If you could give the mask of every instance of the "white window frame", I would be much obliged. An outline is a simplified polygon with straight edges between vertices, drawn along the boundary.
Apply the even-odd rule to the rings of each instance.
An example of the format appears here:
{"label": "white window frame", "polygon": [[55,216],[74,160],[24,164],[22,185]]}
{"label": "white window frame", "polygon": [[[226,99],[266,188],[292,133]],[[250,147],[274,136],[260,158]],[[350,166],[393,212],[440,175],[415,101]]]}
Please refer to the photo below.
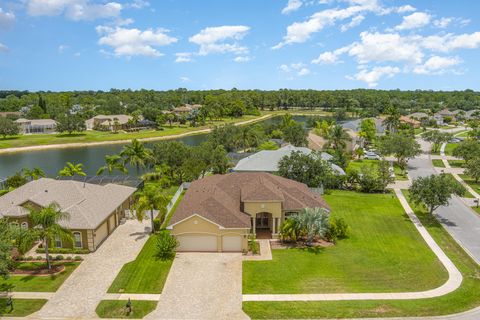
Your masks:
{"label": "white window frame", "polygon": [[56,235],[54,240],[55,246],[55,248],[61,248],[63,247],[63,243],[61,237],[58,235]]}
{"label": "white window frame", "polygon": [[[74,248],[83,248],[83,244],[82,233],[80,232],[77,231],[73,232],[73,241],[74,239],[73,244]],[[79,235],[79,240],[80,246],[77,246],[77,238],[76,240],[75,235]]]}

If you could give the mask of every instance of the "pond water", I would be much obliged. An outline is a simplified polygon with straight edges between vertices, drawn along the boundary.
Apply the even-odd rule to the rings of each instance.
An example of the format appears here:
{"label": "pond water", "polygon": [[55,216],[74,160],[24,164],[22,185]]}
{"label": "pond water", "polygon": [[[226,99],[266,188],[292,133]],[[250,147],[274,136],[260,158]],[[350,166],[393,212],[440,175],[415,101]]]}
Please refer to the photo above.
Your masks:
{"label": "pond water", "polygon": [[[45,171],[48,176],[56,176],[59,170],[63,168],[66,162],[81,163],[84,165],[84,171],[90,175],[94,175],[98,168],[104,165],[104,159],[106,155],[118,154],[123,148],[123,144],[106,145],[85,147],[57,149],[51,149],[39,151],[29,151],[6,154],[0,154],[0,177],[6,177],[24,168],[40,167]],[[183,142],[189,145],[198,145],[207,140],[209,134],[200,134],[174,139]],[[273,117],[258,123],[273,124],[280,122],[282,117]],[[304,124],[309,116],[294,116],[293,119]],[[128,170],[132,175],[135,170]],[[152,146],[155,142],[146,144]]]}

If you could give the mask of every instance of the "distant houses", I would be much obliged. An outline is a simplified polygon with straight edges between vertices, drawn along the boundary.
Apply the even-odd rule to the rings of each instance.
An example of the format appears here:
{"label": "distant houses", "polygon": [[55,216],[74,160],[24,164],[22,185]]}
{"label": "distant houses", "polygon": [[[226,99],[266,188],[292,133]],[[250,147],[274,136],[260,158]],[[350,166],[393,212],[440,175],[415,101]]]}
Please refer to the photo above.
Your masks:
{"label": "distant houses", "polygon": [[91,118],[85,121],[86,126],[87,130],[113,131],[116,129],[126,129],[129,122],[133,120],[133,117],[129,115],[120,114],[118,115],[98,115]]}
{"label": "distant houses", "polygon": [[44,134],[55,133],[57,125],[56,121],[51,119],[29,119],[21,118],[13,121],[18,124],[20,129],[20,133],[25,134]]}

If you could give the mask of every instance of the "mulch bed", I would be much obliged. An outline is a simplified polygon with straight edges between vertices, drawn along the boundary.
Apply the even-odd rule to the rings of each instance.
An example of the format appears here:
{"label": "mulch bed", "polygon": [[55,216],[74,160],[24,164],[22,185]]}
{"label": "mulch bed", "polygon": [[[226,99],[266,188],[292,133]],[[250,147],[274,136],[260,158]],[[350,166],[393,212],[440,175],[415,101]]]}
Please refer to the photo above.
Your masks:
{"label": "mulch bed", "polygon": [[323,240],[316,240],[309,246],[308,246],[303,242],[300,241],[295,243],[296,242],[282,242],[279,240],[271,240],[270,243],[271,249],[284,249],[295,248],[299,248],[326,247],[330,247],[334,245],[334,243]]}
{"label": "mulch bed", "polygon": [[49,270],[46,265],[43,267],[41,267],[33,269],[16,269],[11,273],[14,275],[20,275],[41,276],[49,276],[58,274],[64,271],[66,266],[62,265],[55,265]]}

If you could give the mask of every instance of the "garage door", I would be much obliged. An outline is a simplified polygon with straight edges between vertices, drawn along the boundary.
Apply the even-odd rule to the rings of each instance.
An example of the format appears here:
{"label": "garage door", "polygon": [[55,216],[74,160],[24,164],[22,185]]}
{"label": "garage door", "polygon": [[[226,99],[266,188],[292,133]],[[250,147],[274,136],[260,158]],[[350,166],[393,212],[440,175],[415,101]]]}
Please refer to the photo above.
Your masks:
{"label": "garage door", "polygon": [[179,242],[179,246],[176,251],[191,251],[196,252],[194,251],[207,252],[217,252],[217,237],[212,235],[178,235],[177,238]]}
{"label": "garage door", "polygon": [[242,237],[240,236],[223,236],[222,241],[222,247],[223,251],[230,252],[235,252],[242,251]]}
{"label": "garage door", "polygon": [[112,232],[115,228],[116,227],[115,214],[112,214],[109,219],[110,231],[111,234]]}
{"label": "garage door", "polygon": [[106,220],[95,232],[95,246],[99,247],[98,246],[108,235],[108,226]]}

